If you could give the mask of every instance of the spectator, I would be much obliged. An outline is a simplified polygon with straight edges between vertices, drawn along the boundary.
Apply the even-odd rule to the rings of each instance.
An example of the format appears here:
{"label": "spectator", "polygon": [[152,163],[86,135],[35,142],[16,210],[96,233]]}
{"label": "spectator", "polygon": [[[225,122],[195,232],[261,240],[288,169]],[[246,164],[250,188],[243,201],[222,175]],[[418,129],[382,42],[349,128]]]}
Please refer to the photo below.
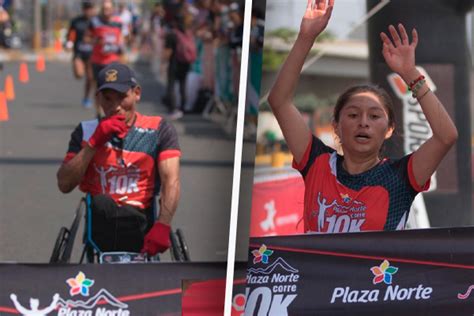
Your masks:
{"label": "spectator", "polygon": [[[192,22],[192,17],[190,13],[186,12],[178,17],[171,23],[171,29],[167,34],[165,42],[165,56],[168,60],[168,72],[167,87],[165,101],[168,105],[169,109],[169,119],[175,120],[183,116],[183,109],[186,102],[186,78],[192,64],[196,58],[196,49],[194,37],[191,30]],[[180,98],[178,103],[174,91],[175,83],[179,83],[179,92]]]}

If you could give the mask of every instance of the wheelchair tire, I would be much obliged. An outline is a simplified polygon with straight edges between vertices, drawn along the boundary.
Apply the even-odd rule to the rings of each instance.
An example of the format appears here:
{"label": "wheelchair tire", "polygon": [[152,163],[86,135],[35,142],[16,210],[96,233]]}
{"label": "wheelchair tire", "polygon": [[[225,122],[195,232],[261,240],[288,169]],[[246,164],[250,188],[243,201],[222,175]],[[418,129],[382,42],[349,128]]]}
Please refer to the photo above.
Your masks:
{"label": "wheelchair tire", "polygon": [[85,199],[81,199],[77,208],[75,216],[68,232],[68,236],[67,241],[64,247],[64,250],[60,258],[60,263],[69,263],[74,245],[76,235],[82,218],[85,210]]}
{"label": "wheelchair tire", "polygon": [[175,231],[171,231],[170,233],[171,249],[171,255],[174,261],[176,261],[180,262],[185,261],[185,259],[181,247],[178,236]]}
{"label": "wheelchair tire", "polygon": [[191,261],[190,257],[189,250],[187,243],[184,237],[184,235],[181,229],[177,229],[176,234],[177,232],[178,239],[181,246],[182,253],[184,257],[184,261]]}
{"label": "wheelchair tire", "polygon": [[67,241],[69,233],[68,234],[68,229],[62,226],[57,237],[55,243],[51,257],[49,263],[59,263],[64,249],[64,246]]}

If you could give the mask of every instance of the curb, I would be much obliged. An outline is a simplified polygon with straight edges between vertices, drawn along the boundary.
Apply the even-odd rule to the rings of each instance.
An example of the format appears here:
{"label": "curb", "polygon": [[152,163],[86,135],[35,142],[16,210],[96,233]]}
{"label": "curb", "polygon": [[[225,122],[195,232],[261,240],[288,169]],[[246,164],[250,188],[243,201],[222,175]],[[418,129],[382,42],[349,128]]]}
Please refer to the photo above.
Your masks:
{"label": "curb", "polygon": [[[17,61],[34,62],[36,61],[39,55],[43,55],[46,61],[71,61],[72,57],[72,52],[60,51],[62,52],[57,52],[52,48],[45,48],[37,51],[33,50],[22,50],[16,49],[0,50],[0,62],[13,62]],[[133,62],[137,61],[139,57],[139,53],[129,53],[127,58],[129,62]]]}
{"label": "curb", "polygon": [[21,61],[32,62],[36,61],[39,55],[42,55],[46,58],[44,59],[49,61],[53,60],[66,61],[71,60],[73,54],[68,52],[63,52],[57,53],[50,49],[44,49],[36,51],[32,50],[21,50],[9,49],[7,50],[0,50],[0,62],[10,62]]}

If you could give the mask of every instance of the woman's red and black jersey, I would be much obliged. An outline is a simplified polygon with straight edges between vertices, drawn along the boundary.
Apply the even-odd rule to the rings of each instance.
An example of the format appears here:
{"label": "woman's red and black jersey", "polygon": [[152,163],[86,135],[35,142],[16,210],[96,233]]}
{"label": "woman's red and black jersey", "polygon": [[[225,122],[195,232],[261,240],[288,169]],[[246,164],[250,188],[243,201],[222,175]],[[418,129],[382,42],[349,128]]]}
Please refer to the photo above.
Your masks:
{"label": "woman's red and black jersey", "polygon": [[[181,155],[176,131],[172,125],[158,116],[145,116],[137,113],[136,121],[123,140],[111,140],[102,147],[98,148],[86,171],[80,185],[80,189],[93,195],[102,194],[110,195],[117,204],[126,204],[145,209],[151,205],[152,199],[159,191],[161,184],[157,166],[161,161]],[[87,143],[98,125],[98,120],[82,121],[72,133],[68,151],[64,163],[73,158]]]}
{"label": "woman's red and black jersey", "polygon": [[303,175],[305,185],[304,206],[304,226],[305,232],[333,233],[348,232],[394,230],[404,229],[413,200],[418,193],[429,188],[429,180],[423,187],[419,187],[415,180],[412,168],[412,155],[410,154],[398,160],[384,159],[376,166],[360,174],[351,175],[343,168],[342,163],[344,158],[313,135],[300,163],[293,162],[293,167]]}

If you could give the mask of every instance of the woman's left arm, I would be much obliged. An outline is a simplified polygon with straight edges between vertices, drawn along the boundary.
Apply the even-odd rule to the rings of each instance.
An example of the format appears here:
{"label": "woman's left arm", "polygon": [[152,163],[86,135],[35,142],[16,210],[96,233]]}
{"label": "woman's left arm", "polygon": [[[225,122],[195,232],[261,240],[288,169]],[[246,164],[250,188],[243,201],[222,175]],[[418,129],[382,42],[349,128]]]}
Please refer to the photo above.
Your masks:
{"label": "woman's left arm", "polygon": [[432,137],[425,142],[413,153],[412,162],[414,176],[416,181],[419,186],[423,186],[435,171],[444,157],[457,140],[458,134],[456,127],[443,105],[434,93],[429,89],[428,85],[419,79],[422,74],[415,68],[415,51],[418,41],[418,34],[414,28],[412,32],[412,42],[410,43],[407,33],[402,24],[398,24],[398,31],[392,24],[389,29],[392,40],[382,31],[381,36],[383,43],[383,55],[387,64],[394,72],[398,73],[407,84],[418,81],[419,83],[413,87],[416,93],[416,97],[431,128],[433,133]]}

